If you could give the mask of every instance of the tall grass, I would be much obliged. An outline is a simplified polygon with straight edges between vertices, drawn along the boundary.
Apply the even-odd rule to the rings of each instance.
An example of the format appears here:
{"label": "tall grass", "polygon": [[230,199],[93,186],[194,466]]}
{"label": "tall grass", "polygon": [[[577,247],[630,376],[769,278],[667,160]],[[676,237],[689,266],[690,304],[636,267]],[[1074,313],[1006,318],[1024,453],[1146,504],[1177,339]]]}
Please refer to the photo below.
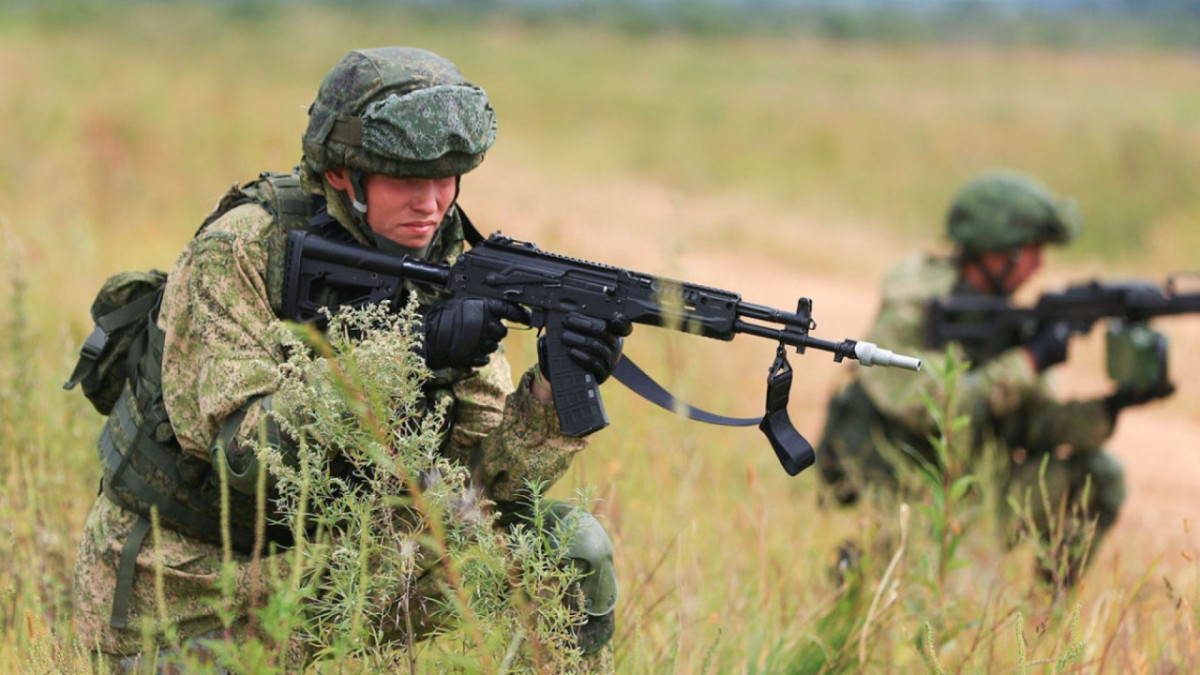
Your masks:
{"label": "tall grass", "polygon": [[[497,193],[513,175],[533,176],[547,205],[531,204],[503,227],[519,235],[525,217],[553,222],[551,247],[569,248],[583,236],[555,206],[557,176],[660,185],[679,197],[727,200],[730,215],[695,223],[656,223],[647,238],[672,238],[782,264],[809,246],[809,231],[743,216],[778,210],[803,213],[805,220],[888,241],[930,242],[949,193],[974,171],[999,163],[1027,169],[1079,200],[1090,229],[1071,255],[1124,271],[1198,266],[1200,202],[1200,73],[1194,56],[829,43],[810,39],[620,35],[577,27],[443,23],[378,9],[312,10],[238,17],[216,10],[174,5],[93,11],[86,22],[46,22],[0,13],[0,231],[0,331],[0,523],[0,671],[52,670],[81,662],[71,636],[68,590],[76,540],[100,476],[93,446],[101,421],[80,397],[60,392],[87,324],[86,308],[103,277],[122,268],[167,267],[227,185],[296,163],[306,107],[321,76],[345,51],[356,46],[415,43],[447,55],[492,95],[500,117],[500,140],[474,182]],[[844,539],[872,540],[883,523],[898,528],[900,506],[880,504],[857,511],[833,511],[820,502],[815,474],[786,479],[759,435],[682,422],[605,386],[612,427],[599,434],[556,493],[597,485],[596,511],[615,538],[622,586],[616,641],[618,672],[787,672],[813,653],[812,668],[858,665],[869,671],[1017,671],[1136,672],[1194,668],[1200,590],[1194,533],[1181,533],[1182,548],[1112,555],[1064,599],[1036,586],[1027,546],[1006,554],[984,533],[967,532],[940,582],[950,610],[932,602],[919,554],[934,543],[919,509],[909,510],[907,544],[879,552],[855,586],[838,586],[827,577],[831,554]],[[695,340],[646,329],[633,338],[675,388],[722,409],[757,409],[762,395],[760,377],[694,365]],[[530,340],[516,333],[511,349],[518,364],[532,360]],[[819,407],[824,392],[797,384],[796,402]],[[831,251],[822,256],[826,273],[854,263]],[[625,216],[620,200],[595,205],[617,221]],[[533,170],[488,175],[489,165]],[[708,353],[745,355],[738,343]]]}

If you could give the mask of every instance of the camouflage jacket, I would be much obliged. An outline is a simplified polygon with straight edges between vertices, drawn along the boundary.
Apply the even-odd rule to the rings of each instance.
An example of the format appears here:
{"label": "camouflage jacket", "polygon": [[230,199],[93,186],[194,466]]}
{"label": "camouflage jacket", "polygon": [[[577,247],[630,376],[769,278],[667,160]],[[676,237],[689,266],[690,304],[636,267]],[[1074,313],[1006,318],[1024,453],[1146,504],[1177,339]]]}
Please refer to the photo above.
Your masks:
{"label": "camouflage jacket", "polygon": [[[284,360],[283,349],[269,330],[282,304],[282,266],[287,232],[263,206],[252,202],[235,207],[207,225],[186,247],[169,276],[158,323],[166,334],[162,374],[163,397],[174,430],[183,449],[206,460],[225,421],[254,398],[274,393],[279,385],[278,365]],[[553,483],[566,471],[573,456],[585,447],[585,440],[562,436],[553,404],[539,401],[529,392],[533,373],[528,371],[514,389],[510,366],[502,350],[493,355],[491,362],[453,385],[454,405],[445,452],[469,465],[491,499],[502,501],[513,500],[528,481]],[[458,237],[442,249],[441,261],[450,262],[461,250],[461,230],[455,209],[442,224]],[[250,406],[239,435],[248,435],[258,428],[259,406]],[[274,410],[292,410],[288,402],[274,400]]]}
{"label": "camouflage jacket", "polygon": [[[1065,444],[1079,451],[1095,450],[1112,432],[1113,424],[1101,400],[1059,401],[1053,395],[1045,378],[1035,373],[1022,347],[1012,347],[974,364],[958,383],[959,412],[971,416],[975,430],[1005,440],[1011,447],[1021,447],[1034,451],[1049,451]],[[929,350],[924,346],[925,306],[930,299],[952,295],[958,279],[956,266],[949,260],[916,253],[900,262],[885,275],[882,286],[882,304],[874,325],[866,339],[902,353],[916,355],[926,364],[943,362],[946,352]],[[887,420],[910,437],[923,438],[934,431],[934,423],[923,404],[921,392],[935,394],[936,383],[927,372],[917,376],[902,370],[877,368],[856,370],[857,376],[868,399]],[[960,362],[970,358],[963,346],[953,342],[948,348]]]}

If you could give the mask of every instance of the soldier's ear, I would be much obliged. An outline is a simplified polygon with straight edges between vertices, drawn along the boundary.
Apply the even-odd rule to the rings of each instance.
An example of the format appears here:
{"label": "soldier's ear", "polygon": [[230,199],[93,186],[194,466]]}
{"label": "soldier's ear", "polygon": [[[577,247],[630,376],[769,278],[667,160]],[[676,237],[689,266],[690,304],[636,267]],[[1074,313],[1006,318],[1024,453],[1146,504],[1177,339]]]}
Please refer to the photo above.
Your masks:
{"label": "soldier's ear", "polygon": [[349,169],[341,166],[340,168],[328,170],[324,174],[325,179],[330,185],[336,189],[348,192],[350,188]]}

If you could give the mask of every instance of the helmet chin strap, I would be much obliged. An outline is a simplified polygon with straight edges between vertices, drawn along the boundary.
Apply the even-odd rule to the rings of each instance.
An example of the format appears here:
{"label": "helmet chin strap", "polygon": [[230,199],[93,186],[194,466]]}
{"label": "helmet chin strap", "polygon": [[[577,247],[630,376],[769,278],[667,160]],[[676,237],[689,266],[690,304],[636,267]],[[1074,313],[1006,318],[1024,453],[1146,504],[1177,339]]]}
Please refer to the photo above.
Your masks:
{"label": "helmet chin strap", "polygon": [[349,194],[352,208],[352,215],[366,231],[371,231],[366,221],[366,215],[368,210],[364,176],[363,171],[356,169],[349,170],[349,182],[352,189]]}

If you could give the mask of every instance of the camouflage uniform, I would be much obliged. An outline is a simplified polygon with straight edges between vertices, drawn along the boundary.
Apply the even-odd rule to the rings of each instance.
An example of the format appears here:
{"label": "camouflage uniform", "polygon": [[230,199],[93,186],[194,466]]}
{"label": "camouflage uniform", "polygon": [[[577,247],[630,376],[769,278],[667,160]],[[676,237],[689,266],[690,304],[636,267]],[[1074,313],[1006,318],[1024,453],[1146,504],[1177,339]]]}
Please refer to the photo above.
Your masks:
{"label": "camouflage uniform", "polygon": [[[282,277],[287,227],[261,203],[250,201],[219,212],[186,247],[169,276],[158,319],[164,338],[160,387],[182,464],[190,458],[203,468],[196,479],[212,482],[216,472],[207,470],[219,435],[226,429],[229,468],[233,475],[255,464],[248,440],[258,438],[260,422],[273,427],[265,410],[292,411],[292,402],[276,399],[285,352],[269,330],[282,308]],[[78,551],[75,586],[77,627],[83,643],[112,656],[133,655],[143,650],[139,619],[162,617],[177,624],[183,640],[219,629],[222,624],[210,600],[219,596],[214,587],[222,557],[221,546],[164,527],[158,546],[144,545],[137,554],[126,629],[110,625],[122,549],[140,517],[101,494],[89,516]],[[487,498],[500,502],[517,502],[527,482],[555,483],[587,442],[561,434],[554,405],[533,397],[534,365],[514,389],[510,367],[502,348],[492,354],[486,366],[451,375],[432,395],[453,398],[443,452],[469,466]],[[355,215],[347,195],[320,178],[325,167],[362,165],[353,143],[311,147],[306,136],[303,188],[326,201],[329,222],[362,245],[374,241],[363,218]],[[339,67],[388,81],[387,66],[407,60],[406,70],[435,77],[417,77],[416,89],[434,96],[417,101],[426,120],[439,109],[437,85],[465,83],[449,63],[425,51],[392,49],[350,53]],[[383,166],[389,175],[456,176],[478,165],[483,153],[461,137],[470,136],[472,121],[453,118],[444,125],[463,127],[436,159]],[[438,262],[452,262],[463,250],[463,231],[458,207],[452,205],[424,256]],[[235,551],[237,612],[244,616],[258,590],[261,567],[246,553]],[[366,128],[363,143],[404,144],[395,127]],[[314,102],[309,125],[332,127],[339,117]],[[324,101],[337,100],[338,84],[332,73],[323,86]],[[161,595],[155,592],[155,559],[162,561]],[[243,617],[233,639],[254,636]],[[261,564],[287,566],[286,552]],[[380,105],[411,105],[392,95]],[[436,594],[433,578],[417,585]],[[394,137],[370,141],[371,131]],[[421,123],[408,130],[421,134]]]}
{"label": "camouflage uniform", "polygon": [[[1052,505],[1063,497],[1078,504],[1089,475],[1092,485],[1086,511],[1097,520],[1097,540],[1113,523],[1124,497],[1123,472],[1117,462],[1101,445],[1112,434],[1114,419],[1103,399],[1062,402],[1054,397],[1044,376],[1035,371],[1023,346],[969,349],[954,341],[947,347],[957,360],[973,364],[957,383],[959,413],[969,415],[976,446],[995,439],[1012,453],[1011,487],[1022,501],[1027,489],[1034,488],[1033,506],[1040,507],[1036,476],[1042,457],[1051,456],[1046,476]],[[936,432],[935,423],[926,410],[921,393],[936,395],[936,382],[928,375],[915,376],[886,369],[860,369],[832,397],[817,456],[821,474],[840,503],[853,503],[869,484],[895,489],[894,450],[910,449],[932,462],[935,453],[928,439]],[[929,350],[924,342],[927,303],[938,298],[979,293],[960,280],[958,260],[915,254],[899,262],[883,278],[881,307],[867,339],[931,363],[942,363],[946,352]],[[952,236],[961,241],[972,237],[952,227]],[[1045,513],[1034,514],[1045,528]],[[1021,243],[1019,236],[1005,245]]]}

